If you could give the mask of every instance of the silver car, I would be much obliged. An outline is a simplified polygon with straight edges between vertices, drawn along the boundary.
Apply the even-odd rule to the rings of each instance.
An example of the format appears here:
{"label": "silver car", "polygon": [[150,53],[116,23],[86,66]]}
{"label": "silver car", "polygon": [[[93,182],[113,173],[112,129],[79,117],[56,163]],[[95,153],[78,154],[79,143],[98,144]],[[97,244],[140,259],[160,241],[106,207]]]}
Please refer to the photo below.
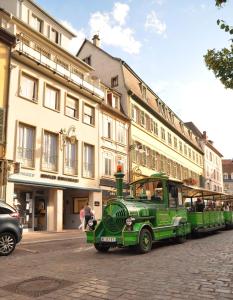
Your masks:
{"label": "silver car", "polygon": [[22,239],[22,226],[20,223],[20,219],[19,214],[16,209],[15,209],[9,205],[4,202],[0,200],[0,256],[6,256],[13,252],[17,243]]}

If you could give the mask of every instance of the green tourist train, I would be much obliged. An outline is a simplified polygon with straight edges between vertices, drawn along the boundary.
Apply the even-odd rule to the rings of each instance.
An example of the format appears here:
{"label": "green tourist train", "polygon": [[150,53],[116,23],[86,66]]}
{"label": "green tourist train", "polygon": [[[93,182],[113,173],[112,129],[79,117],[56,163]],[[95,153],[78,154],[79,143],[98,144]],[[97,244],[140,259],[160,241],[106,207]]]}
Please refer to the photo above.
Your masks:
{"label": "green tourist train", "polygon": [[88,243],[93,243],[96,249],[101,252],[106,252],[112,247],[130,247],[136,250],[140,253],[146,253],[150,251],[154,242],[169,239],[173,239],[179,243],[185,242],[187,236],[191,234],[199,235],[205,232],[214,231],[227,227],[231,227],[233,223],[233,213],[229,208],[227,212],[220,208],[216,208],[215,204],[218,199],[223,199],[223,194],[198,188],[187,186],[182,181],[169,179],[164,173],[158,173],[146,178],[140,179],[130,184],[130,196],[123,197],[123,180],[124,174],[120,165],[118,165],[116,175],[116,198],[109,201],[103,210],[102,220],[97,224],[92,220],[89,220],[86,233]]}

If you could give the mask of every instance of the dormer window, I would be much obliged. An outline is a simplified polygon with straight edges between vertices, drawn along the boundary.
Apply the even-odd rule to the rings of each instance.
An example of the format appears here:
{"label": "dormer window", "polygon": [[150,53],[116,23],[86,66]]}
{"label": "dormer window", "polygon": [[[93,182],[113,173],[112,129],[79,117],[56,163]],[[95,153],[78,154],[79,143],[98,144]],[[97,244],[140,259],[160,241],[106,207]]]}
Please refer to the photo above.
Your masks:
{"label": "dormer window", "polygon": [[91,56],[87,56],[89,57],[85,57],[83,60],[84,62],[91,66]]}
{"label": "dormer window", "polygon": [[112,77],[111,80],[111,87],[113,88],[118,86],[118,76],[114,76],[116,77]]}
{"label": "dormer window", "polygon": [[34,29],[41,33],[43,33],[43,21],[36,16],[34,15],[32,15],[32,25]]}
{"label": "dormer window", "polygon": [[142,83],[140,83],[141,95],[142,93],[142,99],[145,100],[147,99],[147,90],[146,86]]}
{"label": "dormer window", "polygon": [[59,35],[58,31],[56,31],[53,27],[51,30],[51,39],[54,43],[59,44]]}
{"label": "dormer window", "polygon": [[107,95],[107,104],[116,109],[120,109],[120,98],[112,93],[113,92],[108,92]]}

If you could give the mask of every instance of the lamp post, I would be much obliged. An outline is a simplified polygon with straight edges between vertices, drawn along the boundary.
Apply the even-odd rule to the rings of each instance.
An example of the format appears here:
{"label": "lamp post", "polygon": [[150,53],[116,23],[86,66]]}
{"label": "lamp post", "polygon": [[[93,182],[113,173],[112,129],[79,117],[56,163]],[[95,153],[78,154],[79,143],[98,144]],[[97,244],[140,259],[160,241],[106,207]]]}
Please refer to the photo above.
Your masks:
{"label": "lamp post", "polygon": [[76,129],[74,125],[71,125],[68,129],[67,131],[65,128],[61,128],[59,132],[59,133],[61,137],[61,143],[60,147],[62,151],[65,145],[66,146],[68,140],[71,144],[75,144],[76,140],[77,140],[76,135]]}
{"label": "lamp post", "polygon": [[[143,174],[142,173],[141,169],[140,168],[140,163],[136,162],[136,165],[133,169],[132,167],[132,163],[133,163],[132,159],[132,155],[130,152],[130,174],[133,175],[128,177],[130,177],[130,181],[133,181],[134,178],[133,177],[134,174],[139,175]],[[131,152],[136,150],[137,151],[141,154],[143,154],[145,152],[143,148],[142,144],[138,143],[139,144],[133,144],[129,146],[129,151]],[[136,160],[137,162],[137,159]]]}

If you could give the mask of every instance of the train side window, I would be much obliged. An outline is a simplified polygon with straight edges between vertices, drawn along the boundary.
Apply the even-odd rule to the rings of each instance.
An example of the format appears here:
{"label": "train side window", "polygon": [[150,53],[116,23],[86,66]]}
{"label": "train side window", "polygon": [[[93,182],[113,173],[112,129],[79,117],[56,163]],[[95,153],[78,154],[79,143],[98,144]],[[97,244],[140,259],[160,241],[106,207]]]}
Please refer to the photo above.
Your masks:
{"label": "train side window", "polygon": [[174,208],[176,208],[178,205],[178,188],[174,185],[169,185],[169,207]]}

